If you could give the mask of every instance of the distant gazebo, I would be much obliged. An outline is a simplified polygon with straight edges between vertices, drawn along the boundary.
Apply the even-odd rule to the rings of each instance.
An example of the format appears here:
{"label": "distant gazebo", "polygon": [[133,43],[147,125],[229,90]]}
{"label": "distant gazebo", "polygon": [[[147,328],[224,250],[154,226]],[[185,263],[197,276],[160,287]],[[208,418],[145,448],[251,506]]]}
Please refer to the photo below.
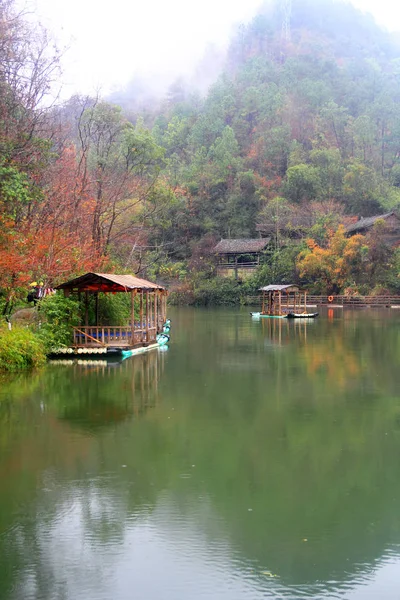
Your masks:
{"label": "distant gazebo", "polygon": [[262,295],[262,310],[261,315],[274,316],[282,316],[287,315],[290,313],[294,314],[302,311],[306,314],[307,306],[307,290],[300,290],[297,285],[289,284],[285,284],[283,285],[270,285],[260,288]]}
{"label": "distant gazebo", "polygon": [[[80,297],[84,296],[85,306],[84,325],[74,328],[73,348],[100,348],[122,350],[146,346],[156,342],[157,333],[161,333],[166,317],[166,302],[168,293],[166,289],[159,285],[131,275],[120,275],[104,273],[88,273],[59,285],[56,289],[64,291],[65,297],[75,293]],[[100,293],[123,293],[130,294],[131,300],[131,313],[130,322],[124,326],[106,326],[99,323],[98,297]],[[89,325],[89,295],[94,295],[95,303],[95,325]]]}
{"label": "distant gazebo", "polygon": [[270,242],[270,238],[259,238],[257,239],[223,239],[215,246],[214,251],[217,258],[217,275],[224,277],[233,277],[236,279],[242,279],[251,276],[260,264],[261,255]]}

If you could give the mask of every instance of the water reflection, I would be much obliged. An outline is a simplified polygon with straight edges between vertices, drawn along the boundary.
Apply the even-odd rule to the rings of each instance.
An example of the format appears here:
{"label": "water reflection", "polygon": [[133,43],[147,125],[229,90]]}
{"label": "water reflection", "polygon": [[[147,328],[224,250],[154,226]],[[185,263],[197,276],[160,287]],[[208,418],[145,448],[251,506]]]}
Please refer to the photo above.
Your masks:
{"label": "water reflection", "polygon": [[156,350],[124,360],[118,357],[105,360],[82,360],[64,365],[59,361],[50,364],[48,376],[46,380],[46,395],[52,398],[52,407],[55,398],[59,399],[59,418],[65,419],[79,427],[84,427],[92,430],[101,427],[108,427],[133,417],[137,417],[158,404],[158,382],[164,369],[164,354]]}
{"label": "water reflection", "polygon": [[174,341],[167,353],[150,353],[113,367],[49,367],[30,390],[0,406],[0,557],[0,597],[12,600],[23,598],[82,599],[169,598],[175,600],[191,598],[304,598],[395,599],[399,590],[400,498],[400,475],[399,320],[386,318],[388,313],[346,313],[308,323],[270,320],[254,323],[244,312],[180,310],[174,317]]}

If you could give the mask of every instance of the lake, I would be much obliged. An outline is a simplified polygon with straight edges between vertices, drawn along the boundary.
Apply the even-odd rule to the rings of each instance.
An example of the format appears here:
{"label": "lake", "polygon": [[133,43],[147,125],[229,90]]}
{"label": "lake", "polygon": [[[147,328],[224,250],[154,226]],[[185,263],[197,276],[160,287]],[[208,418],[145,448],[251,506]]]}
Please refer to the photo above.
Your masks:
{"label": "lake", "polygon": [[168,312],[173,321],[171,346],[117,362],[94,361],[84,364],[49,364],[42,372],[0,380],[0,600],[221,600],[298,599],[398,600],[400,596],[400,311],[326,309],[316,321],[252,320],[247,309],[173,309]]}

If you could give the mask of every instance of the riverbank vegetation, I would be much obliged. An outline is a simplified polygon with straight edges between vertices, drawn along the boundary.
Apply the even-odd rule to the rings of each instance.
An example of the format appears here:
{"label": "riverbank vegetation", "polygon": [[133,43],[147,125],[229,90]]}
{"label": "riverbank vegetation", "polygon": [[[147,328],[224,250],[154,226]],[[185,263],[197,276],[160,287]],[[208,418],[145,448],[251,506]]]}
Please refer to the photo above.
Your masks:
{"label": "riverbank vegetation", "polygon": [[11,330],[3,326],[0,330],[0,371],[7,371],[11,372],[20,370],[41,367],[46,361],[46,353],[40,338],[28,329],[20,327],[15,327]]}
{"label": "riverbank vegetation", "polygon": [[[279,0],[266,3],[248,25],[239,27],[231,40],[220,75],[205,95],[200,95],[182,79],[173,84],[164,97],[142,105],[125,95],[122,108],[103,98],[75,96],[65,103],[49,102],[59,76],[59,54],[53,50],[47,33],[17,12],[12,0],[0,2],[0,292],[3,313],[9,313],[15,300],[25,300],[28,283],[35,280],[51,286],[88,270],[128,272],[163,282],[171,288],[171,301],[197,304],[239,302],[244,293],[254,293],[260,284],[294,282],[320,293],[400,292],[399,252],[388,239],[384,220],[365,233],[346,238],[346,228],[359,219],[400,210],[400,147],[399,36],[383,31],[372,19],[348,3],[325,0],[292,0],[290,15]],[[261,235],[271,238],[255,276],[242,284],[222,280],[216,276],[213,248],[221,238],[252,238]]]}

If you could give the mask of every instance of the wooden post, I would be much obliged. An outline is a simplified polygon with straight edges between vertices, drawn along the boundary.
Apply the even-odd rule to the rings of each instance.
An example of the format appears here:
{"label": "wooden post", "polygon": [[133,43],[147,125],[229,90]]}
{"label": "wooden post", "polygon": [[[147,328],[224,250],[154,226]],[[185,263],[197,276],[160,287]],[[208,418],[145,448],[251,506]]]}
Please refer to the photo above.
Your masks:
{"label": "wooden post", "polygon": [[166,320],[167,310],[167,293],[166,291],[163,292],[162,305],[163,303],[162,313],[162,317],[163,325]]}
{"label": "wooden post", "polygon": [[278,295],[279,299],[279,317],[282,313],[282,308],[281,303],[282,299],[281,295],[282,297],[281,291],[278,292],[279,296]]}
{"label": "wooden post", "polygon": [[307,294],[306,290],[304,293],[304,311],[306,314],[307,310],[307,302],[306,300]]}
{"label": "wooden post", "polygon": [[262,314],[265,314],[265,291],[263,291],[262,300]]}
{"label": "wooden post", "polygon": [[146,291],[146,341],[148,344],[149,340],[149,320],[150,316],[149,305],[149,293],[150,292]]}
{"label": "wooden post", "polygon": [[134,338],[135,334],[134,329],[134,322],[135,324],[134,317],[135,319],[134,310],[134,306],[135,300],[136,290],[132,290],[131,293],[131,344],[134,345]]}
{"label": "wooden post", "polygon": [[85,291],[85,326],[87,327],[89,322],[88,309],[89,298],[89,294],[88,291]]}
{"label": "wooden post", "polygon": [[157,308],[158,298],[158,292],[156,289],[154,292],[154,324],[156,335],[158,332],[158,312]]}
{"label": "wooden post", "polygon": [[139,325],[141,334],[140,336],[142,344],[144,340],[143,323],[143,290],[141,290],[140,295],[140,323]]}
{"label": "wooden post", "polygon": [[153,327],[153,314],[154,316],[153,307],[153,301],[154,299],[153,292],[149,292],[148,299],[149,297],[149,307],[148,311],[149,317],[148,321],[149,325],[149,329]]}
{"label": "wooden post", "polygon": [[99,291],[95,292],[95,323],[96,327],[98,326],[99,316]]}

